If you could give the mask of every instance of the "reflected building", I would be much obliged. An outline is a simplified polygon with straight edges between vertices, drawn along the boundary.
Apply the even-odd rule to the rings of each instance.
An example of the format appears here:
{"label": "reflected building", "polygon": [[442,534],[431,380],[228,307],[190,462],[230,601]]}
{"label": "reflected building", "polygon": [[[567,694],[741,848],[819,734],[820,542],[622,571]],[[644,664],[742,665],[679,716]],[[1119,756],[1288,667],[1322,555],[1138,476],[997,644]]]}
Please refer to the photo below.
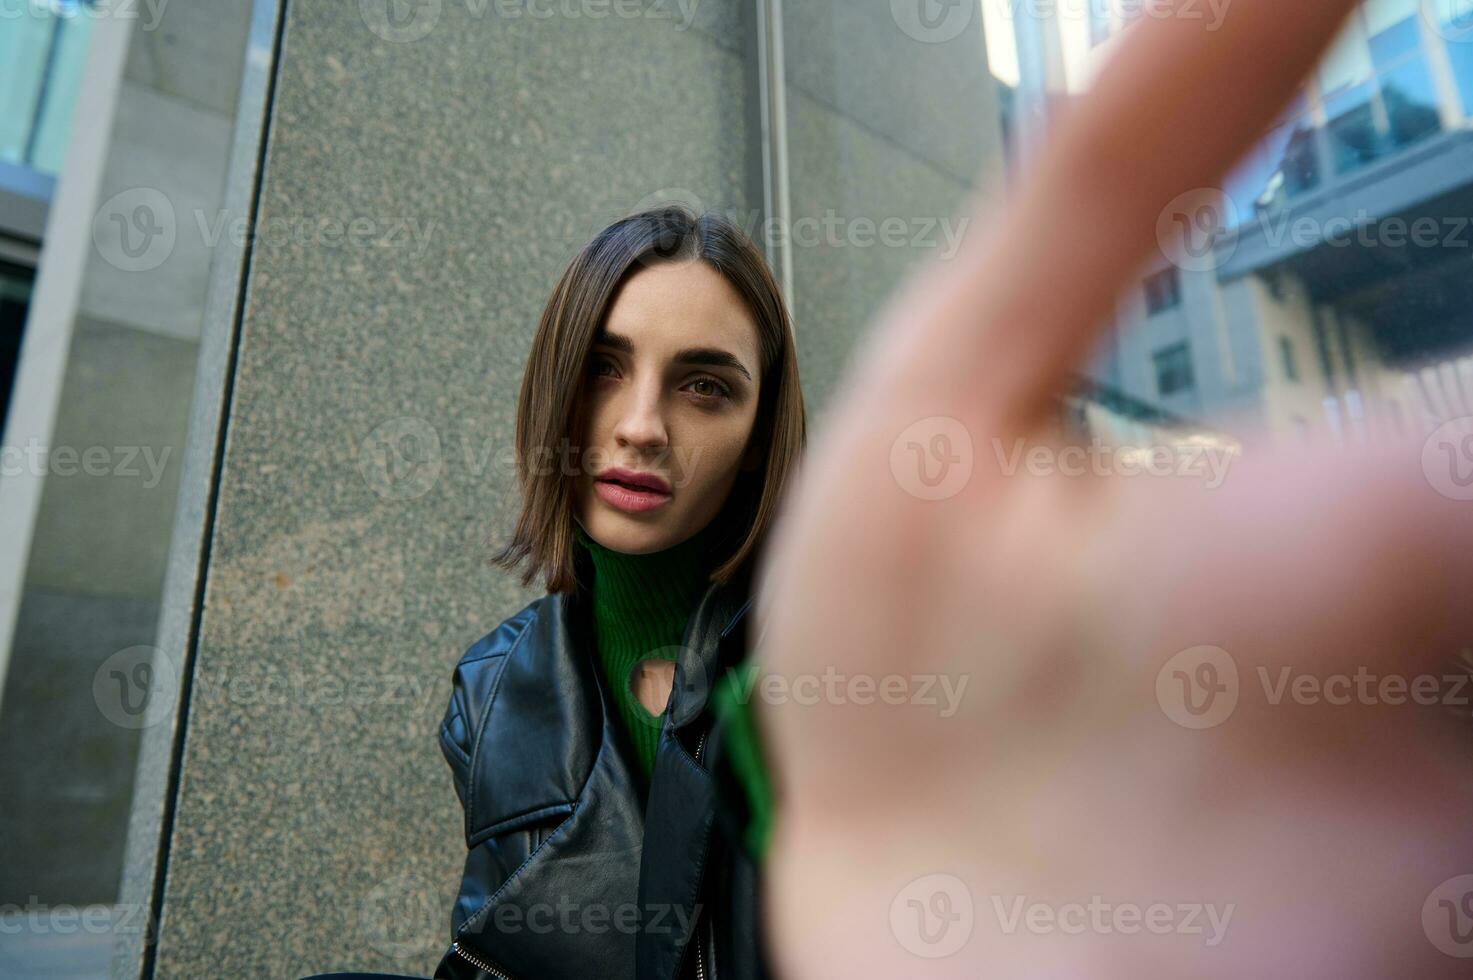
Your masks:
{"label": "reflected building", "polygon": [[[1110,332],[1088,372],[1098,384],[1168,413],[1239,433],[1265,432],[1278,444],[1300,440],[1366,440],[1380,433],[1421,433],[1449,418],[1473,414],[1473,115],[1473,0],[1370,0],[1356,10],[1333,46],[1269,132],[1226,180],[1219,199],[1178,217],[1191,224],[1184,249],[1145,268],[1138,286],[1122,297]],[[989,9],[990,49],[1002,81],[1017,87],[1009,144],[1023,160],[1041,139],[1058,104],[1084,91],[1134,21],[1149,14],[1147,5],[1119,0],[1079,0],[1051,6],[1048,16],[1013,16],[1014,3]],[[1212,30],[1210,6],[1203,4],[1203,30]]]}

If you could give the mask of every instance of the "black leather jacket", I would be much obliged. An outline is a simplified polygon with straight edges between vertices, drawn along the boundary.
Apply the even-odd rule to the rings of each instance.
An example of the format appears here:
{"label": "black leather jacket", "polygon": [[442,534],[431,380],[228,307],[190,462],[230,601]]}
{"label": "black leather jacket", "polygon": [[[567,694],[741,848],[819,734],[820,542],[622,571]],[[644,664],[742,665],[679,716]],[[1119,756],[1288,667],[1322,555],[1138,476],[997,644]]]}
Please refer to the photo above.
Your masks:
{"label": "black leather jacket", "polygon": [[750,570],[725,585],[710,585],[686,625],[672,695],[658,746],[646,809],[641,809],[622,724],[593,660],[588,593],[548,594],[532,602],[469,647],[455,669],[452,695],[438,734],[464,809],[467,858],[452,918],[453,941],[434,974],[437,980],[558,980],[688,980],[758,980],[769,975],[761,954],[757,910],[757,871],[737,839],[742,818],[731,775],[714,751],[722,740],[706,702],[715,679],[745,656]]}

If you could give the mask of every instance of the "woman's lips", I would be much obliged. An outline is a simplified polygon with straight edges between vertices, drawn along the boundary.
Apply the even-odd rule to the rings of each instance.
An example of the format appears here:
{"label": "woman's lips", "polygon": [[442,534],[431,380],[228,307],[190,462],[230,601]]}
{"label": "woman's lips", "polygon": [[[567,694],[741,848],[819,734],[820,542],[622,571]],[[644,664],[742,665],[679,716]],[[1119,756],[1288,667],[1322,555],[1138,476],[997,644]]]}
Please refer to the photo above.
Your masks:
{"label": "woman's lips", "polygon": [[629,513],[638,513],[650,511],[666,504],[673,495],[648,489],[633,489],[611,481],[595,480],[595,489],[600,498],[609,505]]}

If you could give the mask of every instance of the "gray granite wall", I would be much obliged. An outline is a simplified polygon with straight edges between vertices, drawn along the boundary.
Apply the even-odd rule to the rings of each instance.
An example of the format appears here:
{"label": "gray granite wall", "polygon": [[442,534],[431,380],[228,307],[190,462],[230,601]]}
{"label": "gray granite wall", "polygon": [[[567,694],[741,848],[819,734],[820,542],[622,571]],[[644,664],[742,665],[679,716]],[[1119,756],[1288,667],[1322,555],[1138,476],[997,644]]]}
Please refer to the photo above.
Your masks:
{"label": "gray granite wall", "polygon": [[907,270],[928,257],[953,255],[960,237],[973,232],[963,209],[968,194],[990,197],[1002,191],[1002,136],[994,83],[987,66],[980,3],[938,4],[915,0],[785,0],[784,20],[793,283],[791,301],[810,412],[820,419],[857,335]]}
{"label": "gray granite wall", "polygon": [[388,20],[384,2],[292,2],[288,5],[207,576],[155,968],[156,977],[290,977],[345,968],[428,974],[448,939],[448,914],[464,850],[458,805],[434,736],[454,662],[467,645],[533,596],[484,563],[488,537],[510,529],[513,479],[509,454],[517,386],[539,310],[574,248],[608,220],[659,190],[683,189],[713,208],[750,207],[747,65],[736,3],[701,3],[693,18],[595,16],[600,5],[538,5],[575,14],[509,17],[507,3],[434,2],[394,6],[421,19]]}

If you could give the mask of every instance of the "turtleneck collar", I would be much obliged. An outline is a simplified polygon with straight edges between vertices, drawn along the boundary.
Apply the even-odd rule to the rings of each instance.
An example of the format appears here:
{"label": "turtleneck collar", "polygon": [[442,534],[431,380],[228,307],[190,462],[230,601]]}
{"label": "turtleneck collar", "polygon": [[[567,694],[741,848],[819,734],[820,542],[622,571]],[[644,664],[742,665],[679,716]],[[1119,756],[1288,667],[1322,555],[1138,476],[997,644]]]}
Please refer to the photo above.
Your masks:
{"label": "turtleneck collar", "polygon": [[691,537],[671,547],[648,554],[626,554],[600,544],[575,522],[575,539],[589,552],[594,570],[594,585],[592,591],[594,623],[601,634],[607,635],[611,628],[635,641],[628,633],[642,634],[652,647],[678,641],[691,610],[710,585],[709,575],[717,557],[711,552],[718,536],[715,519]]}

